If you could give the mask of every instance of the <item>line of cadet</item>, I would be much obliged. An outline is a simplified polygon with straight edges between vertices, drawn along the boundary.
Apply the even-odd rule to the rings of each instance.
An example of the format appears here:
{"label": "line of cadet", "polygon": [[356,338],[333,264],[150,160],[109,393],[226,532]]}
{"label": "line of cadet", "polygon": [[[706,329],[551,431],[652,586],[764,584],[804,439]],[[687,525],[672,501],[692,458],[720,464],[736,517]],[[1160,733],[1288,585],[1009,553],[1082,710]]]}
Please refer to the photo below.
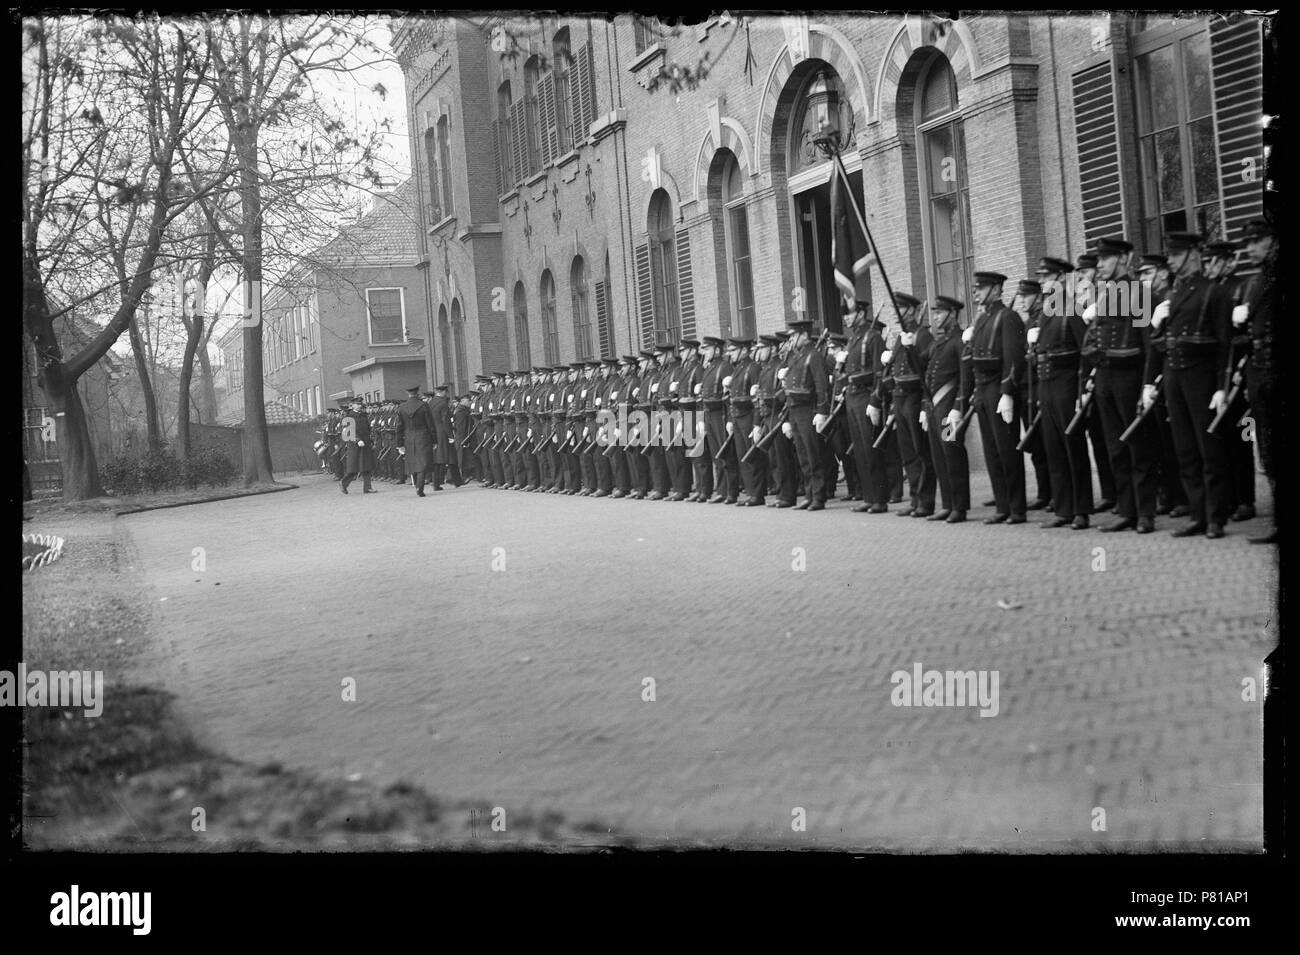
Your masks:
{"label": "line of cadet", "polygon": [[[1040,259],[1035,278],[1018,282],[1010,308],[1003,302],[1006,275],[975,272],[970,322],[961,321],[967,303],[942,295],[925,305],[906,292],[893,295],[899,323],[893,330],[861,306],[846,318],[849,334],[819,334],[804,320],[758,338],[685,340],[622,357],[476,376],[477,394],[456,399],[454,426],[445,398],[427,396],[379,412],[378,444],[398,452],[382,456],[380,474],[395,481],[412,474],[422,496],[425,469],[453,466],[453,484],[475,475],[485,487],[528,492],[821,510],[834,498],[841,467],[854,512],[880,514],[900,502],[904,474],[911,497],[898,515],[961,524],[971,509],[966,430],[976,416],[993,493],[987,524],[1022,524],[1033,509],[1052,513],[1043,527],[1088,529],[1093,513],[1112,513],[1102,532],[1153,532],[1157,514],[1186,519],[1173,536],[1223,537],[1226,522],[1255,518],[1253,433],[1267,477],[1276,488],[1271,439],[1275,405],[1273,342],[1278,241],[1268,220],[1250,221],[1239,245],[1258,270],[1245,285],[1234,274],[1239,246],[1184,232],[1169,233],[1164,254],[1146,254],[1132,264],[1133,245],[1122,238],[1103,239],[1074,265],[1053,256]],[[411,421],[429,401],[434,452],[427,463]],[[703,422],[695,434],[664,435],[659,411]],[[1046,298],[1066,287],[1071,271],[1078,307],[1043,309]],[[1153,309],[1134,308],[1134,280],[1149,288]],[[602,409],[634,433],[597,428]],[[1035,473],[1036,499],[1027,500],[1024,454]],[[341,482],[356,473],[345,441]],[[1103,498],[1094,502],[1090,446]],[[1276,529],[1252,542],[1275,542]]]}

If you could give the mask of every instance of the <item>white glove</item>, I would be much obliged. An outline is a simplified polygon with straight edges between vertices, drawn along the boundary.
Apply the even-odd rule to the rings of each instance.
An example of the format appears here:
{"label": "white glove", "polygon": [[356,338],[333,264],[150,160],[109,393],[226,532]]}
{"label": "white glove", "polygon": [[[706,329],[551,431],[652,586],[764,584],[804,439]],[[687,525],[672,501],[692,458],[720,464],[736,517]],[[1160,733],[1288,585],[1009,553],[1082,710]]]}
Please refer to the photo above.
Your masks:
{"label": "white glove", "polygon": [[598,397],[597,396],[594,400],[594,404],[599,407],[602,403],[602,398]]}
{"label": "white glove", "polygon": [[906,332],[900,335],[899,343],[903,346],[910,347],[915,345],[916,337],[916,333]]}
{"label": "white glove", "polygon": [[960,412],[954,408],[954,409],[949,412],[946,419],[946,424],[954,430],[960,425],[962,416]]}
{"label": "white glove", "polygon": [[819,432],[821,431],[828,419],[828,416],[824,414],[815,414],[813,419],[814,429]]}
{"label": "white glove", "polygon": [[571,403],[575,401],[575,395],[571,394],[570,393],[567,397],[567,401]]}
{"label": "white glove", "polygon": [[404,456],[406,452],[404,447],[399,447],[398,450],[399,456]]}
{"label": "white glove", "polygon": [[734,423],[729,420],[726,424],[726,432],[729,436],[734,433]]}
{"label": "white glove", "polygon": [[757,384],[751,385],[750,394],[751,397],[756,397],[759,392],[759,385]]}
{"label": "white glove", "polygon": [[881,417],[880,409],[872,405],[868,405],[867,410],[867,414],[873,425],[878,427],[880,425]]}
{"label": "white glove", "polygon": [[1011,424],[1014,416],[1014,402],[1011,396],[1005,394],[1000,397],[997,407],[997,412],[1007,424]]}
{"label": "white glove", "polygon": [[922,430],[928,432],[928,419],[927,414],[923,409],[919,415],[919,423]]}
{"label": "white glove", "polygon": [[881,363],[883,367],[889,364],[892,358],[892,352],[887,349],[881,353]]}
{"label": "white glove", "polygon": [[848,352],[844,349],[839,349],[835,355],[835,360],[837,364],[845,362],[848,356]]}
{"label": "white glove", "polygon": [[791,423],[787,422],[782,424],[782,432],[787,439],[793,439],[793,427]]}
{"label": "white glove", "polygon": [[1153,329],[1158,329],[1170,313],[1170,306],[1167,299],[1157,304],[1153,311],[1151,321],[1151,325]]}
{"label": "white glove", "polygon": [[633,399],[637,398],[639,395],[639,387],[634,389],[631,395]]}
{"label": "white glove", "polygon": [[1141,401],[1143,410],[1149,409],[1155,402],[1157,395],[1157,388],[1153,385],[1144,385],[1142,390]]}
{"label": "white glove", "polygon": [[967,327],[962,334],[962,339],[963,343],[968,343],[972,340],[974,332],[973,325]]}
{"label": "white glove", "polygon": [[533,437],[533,432],[531,428],[527,430],[526,435],[527,438],[530,439]]}
{"label": "white glove", "polygon": [[618,399],[618,393],[619,392],[615,391],[610,393],[610,400],[613,401]]}
{"label": "white glove", "polygon": [[725,376],[722,380],[722,384],[724,388],[729,388],[731,384],[732,380],[732,376]]}
{"label": "white glove", "polygon": [[566,441],[572,438],[573,434],[572,429],[568,429],[566,433],[565,439]]}
{"label": "white glove", "polygon": [[750,436],[751,442],[756,444],[762,436],[762,430],[759,426],[752,429]]}
{"label": "white glove", "polygon": [[365,441],[361,440],[357,441],[358,447],[364,448],[366,445],[365,446]]}
{"label": "white glove", "polygon": [[1034,327],[1027,330],[1027,343],[1031,345],[1036,344],[1039,338],[1040,330],[1038,327]]}
{"label": "white glove", "polygon": [[777,375],[778,380],[783,382],[788,372],[788,368],[783,367],[778,370]]}
{"label": "white glove", "polygon": [[1221,410],[1226,400],[1226,392],[1223,390],[1217,390],[1212,396],[1209,408],[1217,412]]}
{"label": "white glove", "polygon": [[1097,307],[1095,302],[1088,305],[1084,310],[1081,317],[1085,323],[1091,323],[1096,318],[1097,312]]}
{"label": "white glove", "polygon": [[616,427],[613,431],[613,437],[616,441],[620,436],[620,431]]}
{"label": "white glove", "polygon": [[657,392],[659,385],[658,381],[652,384],[650,389],[652,393]]}
{"label": "white glove", "polygon": [[697,382],[694,386],[693,393],[696,395],[700,395],[702,391],[702,384]]}
{"label": "white glove", "polygon": [[680,382],[674,381],[670,383],[670,391],[677,391],[679,383]]}
{"label": "white glove", "polygon": [[1248,306],[1244,304],[1234,307],[1232,314],[1232,321],[1234,325],[1242,325],[1247,321],[1248,315]]}

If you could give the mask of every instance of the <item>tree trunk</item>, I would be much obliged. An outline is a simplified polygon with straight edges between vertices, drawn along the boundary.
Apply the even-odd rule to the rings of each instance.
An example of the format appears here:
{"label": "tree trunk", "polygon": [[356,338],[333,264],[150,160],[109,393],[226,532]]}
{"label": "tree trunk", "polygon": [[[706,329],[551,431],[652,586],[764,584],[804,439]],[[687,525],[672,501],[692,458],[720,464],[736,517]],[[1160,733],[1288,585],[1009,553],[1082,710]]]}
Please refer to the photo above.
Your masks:
{"label": "tree trunk", "polygon": [[80,500],[102,496],[104,492],[100,483],[96,458],[87,420],[75,379],[69,380],[63,373],[62,362],[45,368],[38,378],[56,424],[56,434],[62,480],[62,496],[65,501]]}
{"label": "tree trunk", "polygon": [[245,314],[243,334],[244,386],[244,412],[243,437],[245,485],[274,482],[265,414],[262,350],[263,338],[261,282],[262,278],[261,203],[255,130],[246,130],[239,147],[241,208],[243,240],[242,261],[245,289]]}
{"label": "tree trunk", "polygon": [[148,447],[151,452],[159,450],[162,444],[160,431],[158,411],[148,361],[142,336],[139,331],[137,320],[133,316],[128,327],[130,341],[142,392],[147,429]]}
{"label": "tree trunk", "polygon": [[203,336],[203,314],[199,310],[187,324],[187,336],[179,378],[179,390],[177,424],[178,445],[180,457],[187,460],[190,455],[190,428],[191,386],[195,355]]}
{"label": "tree trunk", "polygon": [[214,377],[205,340],[197,352],[200,371],[199,394],[197,402],[200,423],[209,424],[215,423],[217,416],[217,402]]}

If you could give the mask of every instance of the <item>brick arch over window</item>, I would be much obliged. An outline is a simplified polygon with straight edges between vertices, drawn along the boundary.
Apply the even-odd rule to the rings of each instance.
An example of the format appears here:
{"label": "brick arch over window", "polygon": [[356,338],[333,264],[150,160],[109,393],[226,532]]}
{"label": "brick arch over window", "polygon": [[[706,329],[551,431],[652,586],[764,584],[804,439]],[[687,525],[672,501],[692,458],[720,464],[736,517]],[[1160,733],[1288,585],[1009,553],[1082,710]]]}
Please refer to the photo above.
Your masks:
{"label": "brick arch over window", "polygon": [[718,150],[726,150],[735,156],[742,176],[749,177],[754,173],[753,148],[747,133],[738,121],[729,117],[723,117],[720,122],[721,143],[716,143],[711,130],[705,134],[696,157],[694,180],[694,199],[698,201],[707,197],[711,171]]}
{"label": "brick arch over window", "polygon": [[881,103],[897,102],[900,94],[909,94],[920,66],[929,59],[913,57],[917,50],[939,52],[947,58],[956,78],[959,102],[973,79],[983,68],[969,25],[959,20],[950,22],[944,36],[936,37],[929,26],[929,21],[918,17],[907,17],[899,27],[880,62],[873,105],[873,114],[877,119],[886,116],[881,111]]}
{"label": "brick arch over window", "polygon": [[821,61],[830,65],[844,82],[854,112],[855,124],[859,130],[876,118],[871,93],[861,61],[851,44],[842,34],[828,26],[813,23],[809,27],[808,54],[797,62],[792,58],[788,45],[782,47],[769,71],[759,105],[756,148],[754,152],[755,172],[762,172],[771,168],[774,156],[781,156],[780,163],[784,166],[784,142],[777,149],[772,131],[777,130],[776,138],[783,141],[789,106],[786,102],[786,116],[778,119],[781,103],[792,96],[791,87],[800,85],[787,83],[797,68],[806,68],[810,61]]}

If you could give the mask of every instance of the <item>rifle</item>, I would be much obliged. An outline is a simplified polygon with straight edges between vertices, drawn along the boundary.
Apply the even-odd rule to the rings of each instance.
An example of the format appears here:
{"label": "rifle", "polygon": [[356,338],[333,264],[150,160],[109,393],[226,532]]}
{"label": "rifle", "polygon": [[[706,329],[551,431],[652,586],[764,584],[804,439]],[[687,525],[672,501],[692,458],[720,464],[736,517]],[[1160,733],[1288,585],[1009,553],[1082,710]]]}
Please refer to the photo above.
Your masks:
{"label": "rifle", "polygon": [[1097,369],[1095,366],[1090,372],[1084,386],[1084,392],[1080,399],[1080,407],[1065,429],[1066,436],[1073,435],[1085,418],[1091,406],[1091,401],[1094,388],[1094,381]]}
{"label": "rifle", "polygon": [[837,399],[821,428],[817,429],[817,434],[822,434],[831,427],[836,417],[843,409],[845,405],[847,392],[847,386]]}
{"label": "rifle", "polygon": [[872,445],[873,449],[880,449],[884,442],[896,425],[896,412],[891,411],[886,418],[882,426],[879,434],[874,441]]}
{"label": "rifle", "polygon": [[769,430],[756,442],[751,447],[741,459],[742,463],[746,462],[753,453],[757,450],[766,450],[766,446],[771,443],[777,433],[788,418],[789,411],[788,406],[783,408],[777,419]]}
{"label": "rifle", "polygon": [[734,439],[734,429],[732,432],[727,434],[726,438],[714,456],[714,460],[721,460],[723,454]]}
{"label": "rifle", "polygon": [[1025,434],[1016,446],[1016,450],[1025,453],[1032,453],[1030,446],[1032,439],[1036,436],[1036,432],[1040,424],[1042,417],[1042,411],[1040,408],[1035,414]]}
{"label": "rifle", "polygon": [[[1160,387],[1163,375],[1158,375],[1152,385],[1157,389],[1157,400],[1153,401],[1149,407],[1143,408],[1139,401],[1139,410],[1136,417],[1119,437],[1120,442],[1128,443],[1136,433],[1142,423],[1156,406],[1160,395]],[[1214,423],[1209,427],[1213,429]]]}
{"label": "rifle", "polygon": [[968,426],[975,413],[974,405],[972,404],[963,415],[955,428],[951,428],[946,425],[941,433],[941,439],[952,443],[956,443],[961,441]]}
{"label": "rifle", "polygon": [[1207,428],[1207,434],[1216,434],[1231,410],[1233,405],[1242,392],[1244,371],[1250,355],[1248,354],[1242,355],[1234,369],[1231,379],[1231,387],[1227,394],[1222,408],[1215,416]]}

